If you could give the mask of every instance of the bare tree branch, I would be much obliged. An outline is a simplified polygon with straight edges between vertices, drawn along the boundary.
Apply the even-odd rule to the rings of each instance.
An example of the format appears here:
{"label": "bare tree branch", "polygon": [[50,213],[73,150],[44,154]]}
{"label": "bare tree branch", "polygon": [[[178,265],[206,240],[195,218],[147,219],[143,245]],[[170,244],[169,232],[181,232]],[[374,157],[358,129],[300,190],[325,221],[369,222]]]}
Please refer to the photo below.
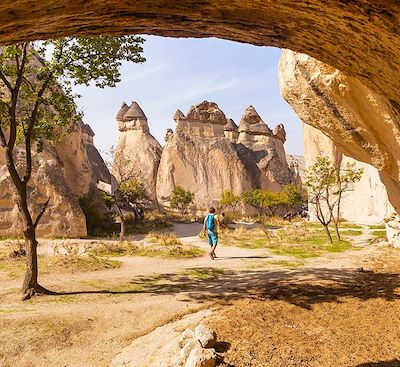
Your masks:
{"label": "bare tree branch", "polygon": [[32,135],[34,127],[36,122],[38,110],[41,102],[42,97],[48,87],[50,82],[53,77],[53,73],[50,73],[46,79],[43,83],[40,89],[37,94],[35,103],[30,116],[29,121],[28,127],[25,131],[25,127],[24,127],[26,159],[26,163],[25,174],[23,180],[24,182],[28,182],[30,180],[32,172],[32,153],[31,149],[32,141]]}
{"label": "bare tree branch", "polygon": [[50,196],[43,205],[41,210],[36,218],[36,219],[33,224],[35,229],[39,223],[39,222],[46,210],[50,200]]}
{"label": "bare tree branch", "polygon": [[7,141],[4,133],[1,127],[1,123],[0,125],[0,136],[1,146],[4,148],[6,148],[7,145]]}
{"label": "bare tree branch", "polygon": [[0,78],[6,86],[7,88],[10,92],[11,93],[13,92],[13,88],[11,84],[3,73],[0,70]]}

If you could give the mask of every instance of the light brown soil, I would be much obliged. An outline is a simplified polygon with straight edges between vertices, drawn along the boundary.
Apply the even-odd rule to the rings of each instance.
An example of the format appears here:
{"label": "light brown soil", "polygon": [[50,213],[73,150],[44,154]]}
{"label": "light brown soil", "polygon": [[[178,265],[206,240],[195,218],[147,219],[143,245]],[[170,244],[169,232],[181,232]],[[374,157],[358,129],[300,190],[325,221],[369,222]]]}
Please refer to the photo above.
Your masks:
{"label": "light brown soil", "polygon": [[235,301],[229,306],[220,310],[209,323],[217,332],[219,339],[231,343],[229,350],[225,354],[225,364],[240,367],[248,366],[257,367],[301,367],[347,366],[358,367],[400,367],[400,263],[399,259],[400,251],[387,250],[363,264],[367,271],[342,270],[338,271],[304,271],[312,277],[288,277],[260,284],[257,295],[251,299]]}
{"label": "light brown soil", "polygon": [[[170,259],[135,257],[122,259],[122,268],[81,273],[47,274],[41,277],[42,283],[53,290],[66,293],[56,296],[40,297],[24,303],[18,301],[18,289],[21,279],[0,280],[0,367],[107,367],[115,356],[135,339],[183,315],[205,308],[217,309],[210,321],[218,331],[220,340],[231,343],[231,348],[225,353],[225,360],[238,366],[362,366],[363,362],[390,361],[400,357],[398,318],[399,310],[399,284],[398,251],[384,251],[361,240],[360,249],[338,254],[329,254],[307,261],[306,265],[296,270],[292,270],[273,265],[272,261],[280,258],[264,251],[222,246],[218,250],[218,260],[212,261],[207,256],[193,259]],[[199,227],[195,225],[180,225],[175,228],[182,241],[207,248],[207,244],[198,238]],[[362,273],[354,270],[361,265],[374,273]],[[392,262],[393,268],[385,268]]]}

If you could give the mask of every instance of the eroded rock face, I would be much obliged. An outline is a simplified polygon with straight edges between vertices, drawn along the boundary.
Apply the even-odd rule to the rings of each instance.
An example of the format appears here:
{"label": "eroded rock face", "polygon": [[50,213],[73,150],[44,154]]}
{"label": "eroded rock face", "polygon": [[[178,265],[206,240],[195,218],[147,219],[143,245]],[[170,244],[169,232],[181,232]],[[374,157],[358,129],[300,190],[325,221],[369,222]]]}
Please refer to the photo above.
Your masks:
{"label": "eroded rock face", "polygon": [[216,201],[220,199],[222,192],[229,189],[239,193],[250,189],[253,185],[250,172],[241,159],[233,144],[225,137],[224,130],[227,120],[224,114],[215,103],[205,102],[192,107],[186,117],[181,113],[175,113],[175,118],[177,125],[175,133],[168,132],[160,163],[157,180],[157,196],[160,204],[167,205],[175,188],[180,186],[195,193],[195,204],[200,207],[207,207]]}
{"label": "eroded rock face", "polygon": [[303,188],[303,184],[305,179],[305,159],[303,156],[297,155],[286,155],[286,157],[288,164],[290,170],[291,170],[294,180],[295,185],[300,188]]}
{"label": "eroded rock face", "polygon": [[303,124],[306,167],[311,166],[318,155],[328,156],[332,162],[341,167],[345,167],[347,163],[355,163],[355,169],[362,168],[363,172],[361,181],[357,182],[353,185],[352,190],[344,194],[341,206],[341,217],[346,220],[364,224],[379,224],[383,223],[385,218],[393,212],[393,208],[389,201],[384,184],[381,181],[377,169],[368,164],[357,161],[344,155],[338,147],[325,135],[318,130],[307,124]]}
{"label": "eroded rock face", "polygon": [[271,130],[258,114],[254,107],[251,106],[247,108],[242,117],[239,126],[239,133],[237,141],[237,149],[244,162],[250,167],[255,164],[258,170],[253,170],[253,177],[254,187],[268,189],[274,191],[279,191],[283,186],[294,182],[293,175],[288,166],[284,147],[284,143],[286,134],[283,125],[278,125],[275,129],[275,133]]}
{"label": "eroded rock face", "polygon": [[390,201],[396,211],[400,211],[400,139],[400,115],[396,114],[392,101],[382,95],[378,95],[361,83],[358,79],[349,76],[325,64],[306,55],[300,54],[285,50],[282,55],[279,68],[279,78],[282,95],[292,106],[302,121],[324,132],[341,152],[359,161],[372,165],[378,170],[381,180],[385,184]]}
{"label": "eroded rock face", "polygon": [[[389,105],[391,118],[400,114],[400,52],[399,24],[400,20],[400,3],[396,0],[367,0],[358,2],[330,0],[321,1],[313,0],[286,1],[282,0],[266,0],[259,2],[217,0],[202,2],[184,0],[177,3],[158,0],[147,2],[94,1],[83,4],[77,0],[48,0],[32,2],[27,6],[24,0],[0,3],[0,42],[4,44],[26,40],[53,38],[69,35],[117,34],[130,33],[183,37],[216,37],[259,45],[266,45],[292,49],[315,57],[355,78],[384,99]],[[399,207],[393,196],[398,196],[398,176],[387,173],[383,179],[397,211]],[[390,128],[375,130],[369,126],[366,131],[371,132],[381,141],[385,142],[387,133],[392,133]],[[387,143],[387,157],[396,167],[397,146]],[[371,142],[366,138],[366,146]],[[356,159],[360,158],[347,153]]]}
{"label": "eroded rock face", "polygon": [[[33,146],[33,162],[32,177],[29,183],[28,201],[31,206],[31,214],[35,218],[45,201],[50,198],[48,207],[37,228],[37,236],[85,237],[87,234],[86,219],[79,205],[79,199],[85,195],[95,187],[97,180],[110,181],[110,176],[102,158],[93,144],[94,133],[89,125],[85,125],[80,119],[74,117],[70,127],[72,132],[65,134],[62,140],[54,143],[45,143],[42,153],[38,153]],[[0,147],[0,235],[9,236],[22,236],[22,225],[14,198],[14,186],[9,178],[4,151]],[[18,168],[23,170],[25,162],[23,144],[15,147],[15,161]],[[98,204],[100,213],[105,206],[98,192],[94,190],[92,201]],[[33,57],[30,61],[34,67],[44,62],[38,57]]]}
{"label": "eroded rock face", "polygon": [[285,184],[293,182],[293,176],[288,167],[282,140],[274,135],[252,106],[245,111],[239,127],[220,110],[216,103],[205,101],[200,104],[192,107],[186,116],[178,110],[174,117],[177,124],[176,132],[168,131],[166,138],[166,143],[162,155],[157,180],[157,196],[160,204],[167,205],[176,186],[180,186],[195,193],[195,203],[198,207],[205,208],[216,203],[225,190],[231,190],[237,194],[247,191],[253,188],[264,188],[274,190],[278,190]]}
{"label": "eroded rock face", "polygon": [[94,145],[94,140],[93,138],[95,134],[88,124],[82,124],[83,138],[83,142],[86,149],[88,158],[90,163],[93,177],[92,178],[94,182],[100,182],[98,181],[104,182],[110,184],[111,182],[111,175],[104,161],[96,147]]}
{"label": "eroded rock face", "polygon": [[84,4],[78,0],[47,0],[32,2],[27,6],[26,1],[17,0],[12,2],[1,2],[0,7],[0,42],[5,43],[19,42],[25,40],[52,38],[69,35],[118,34],[128,33],[183,37],[216,37],[258,45],[263,45],[287,48],[306,53],[351,75],[355,76],[378,93],[383,95],[400,105],[400,55],[398,51],[400,47],[399,27],[400,15],[400,3],[396,0],[368,0],[355,2],[331,0],[320,1],[312,0],[287,1],[283,0],[265,0],[261,2],[214,0],[206,2],[184,0],[177,2],[167,2],[159,0],[134,2],[129,1],[123,2],[115,0],[88,2]]}
{"label": "eroded rock face", "polygon": [[[81,133],[79,129],[69,136],[61,150],[62,141],[57,147],[47,144],[43,152],[33,154],[33,173],[30,185],[30,207],[34,216],[38,214],[43,203],[50,198],[48,207],[37,228],[37,236],[85,237],[87,234],[85,217],[78,203],[78,198],[89,190],[91,175],[90,165],[79,137]],[[4,155],[0,148],[0,235],[5,236],[22,236],[22,226],[18,209],[14,202],[14,188],[5,165]],[[72,158],[64,163],[62,154],[57,151],[65,152],[66,146],[75,147],[78,151],[72,151],[77,159],[72,164]],[[21,157],[22,162],[24,155],[24,150],[16,148],[16,158]],[[80,178],[84,182],[77,182]],[[82,166],[79,171],[79,162]]]}
{"label": "eroded rock face", "polygon": [[118,128],[120,132],[115,153],[116,160],[113,168],[113,172],[117,180],[123,179],[128,177],[137,177],[145,186],[147,195],[152,202],[152,206],[157,206],[156,185],[157,173],[161,157],[162,148],[156,139],[150,134],[148,124],[147,118],[137,102],[134,102],[129,106],[124,102],[120,110],[117,115],[117,120]]}

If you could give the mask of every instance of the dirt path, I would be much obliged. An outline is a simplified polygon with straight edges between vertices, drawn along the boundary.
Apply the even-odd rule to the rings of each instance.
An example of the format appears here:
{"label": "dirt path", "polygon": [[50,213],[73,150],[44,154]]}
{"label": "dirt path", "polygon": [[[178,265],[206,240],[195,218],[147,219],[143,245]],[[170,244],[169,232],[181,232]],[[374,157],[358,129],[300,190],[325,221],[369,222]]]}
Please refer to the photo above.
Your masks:
{"label": "dirt path", "polygon": [[[41,282],[49,288],[63,293],[58,296],[37,298],[24,304],[16,300],[16,292],[21,280],[17,279],[1,282],[0,325],[0,339],[7,341],[0,348],[0,353],[7,356],[0,365],[6,367],[13,366],[28,367],[32,366],[95,367],[107,367],[113,357],[136,338],[148,334],[151,330],[185,314],[201,309],[250,299],[257,300],[273,299],[282,295],[290,284],[303,284],[311,279],[322,282],[331,281],[341,282],[345,286],[347,279],[352,279],[355,269],[367,259],[377,255],[379,248],[368,245],[369,231],[367,226],[357,244],[358,249],[338,254],[331,254],[309,260],[305,266],[295,270],[274,266],[271,261],[283,258],[262,250],[223,246],[217,249],[218,258],[213,261],[207,256],[190,259],[169,259],[145,257],[122,257],[123,266],[117,269],[79,273],[50,274],[41,276]],[[174,231],[182,242],[208,249],[208,243],[198,237],[201,224],[175,224]],[[30,338],[38,341],[29,344],[29,348],[9,328],[10,323],[24,330],[26,341]],[[304,286],[299,286],[299,291],[305,291],[306,296],[298,302],[307,304],[320,297],[313,292],[309,294]],[[40,252],[45,253],[51,250],[51,241],[41,241]],[[84,247],[86,239],[74,242]],[[55,347],[49,349],[47,342]]]}

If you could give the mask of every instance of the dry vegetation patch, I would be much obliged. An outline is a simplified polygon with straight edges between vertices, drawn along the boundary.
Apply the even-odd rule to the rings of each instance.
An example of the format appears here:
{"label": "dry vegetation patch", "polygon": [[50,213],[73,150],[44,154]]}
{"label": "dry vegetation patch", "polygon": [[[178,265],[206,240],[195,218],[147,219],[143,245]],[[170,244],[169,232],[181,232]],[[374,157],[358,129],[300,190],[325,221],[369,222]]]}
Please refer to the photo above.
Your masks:
{"label": "dry vegetation patch", "polygon": [[[39,269],[42,274],[70,272],[80,272],[107,269],[113,269],[118,268],[123,264],[117,260],[97,256],[94,254],[86,253],[86,249],[81,253],[78,245],[64,242],[53,246],[54,255],[39,255],[38,258]],[[0,280],[13,279],[19,277],[24,273],[26,265],[26,258],[24,254],[15,255],[22,248],[18,242],[16,243],[6,243],[4,247],[0,249]]]}
{"label": "dry vegetation patch", "polygon": [[184,244],[177,238],[175,234],[167,233],[150,232],[147,236],[145,242],[124,241],[120,242],[115,241],[111,242],[100,242],[91,246],[89,253],[99,256],[157,256],[169,258],[188,258],[202,256],[204,255],[204,250],[195,246]]}
{"label": "dry vegetation patch", "polygon": [[271,283],[264,287],[260,285],[259,298],[233,301],[231,305],[220,310],[210,323],[220,340],[231,344],[225,355],[225,361],[229,366],[242,367],[333,367],[400,366],[400,326],[398,319],[400,308],[400,250],[384,249],[381,255],[366,264],[368,270],[356,271],[321,271],[316,277],[278,281],[275,287]]}
{"label": "dry vegetation patch", "polygon": [[[277,255],[288,256],[300,259],[312,258],[320,256],[326,253],[335,253],[347,251],[352,247],[350,241],[344,239],[340,242],[335,239],[333,244],[329,243],[324,232],[319,225],[318,227],[303,222],[299,222],[288,225],[288,224],[281,228],[268,229],[268,227],[256,227],[251,229],[239,226],[234,229],[223,229],[220,234],[222,245],[235,246],[256,249],[267,249]],[[358,230],[348,230],[342,232],[344,236],[357,236],[363,233]]]}

